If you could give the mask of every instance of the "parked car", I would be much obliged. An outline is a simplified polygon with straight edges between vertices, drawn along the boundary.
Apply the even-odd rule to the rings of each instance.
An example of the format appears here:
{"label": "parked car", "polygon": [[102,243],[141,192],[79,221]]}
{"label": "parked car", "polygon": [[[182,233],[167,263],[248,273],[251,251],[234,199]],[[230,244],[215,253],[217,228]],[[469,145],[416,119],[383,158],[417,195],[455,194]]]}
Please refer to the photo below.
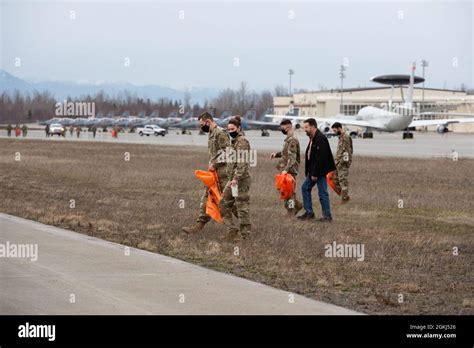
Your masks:
{"label": "parked car", "polygon": [[57,123],[54,123],[49,126],[49,134],[52,136],[56,134],[60,136],[63,136],[65,131],[65,129],[62,125]]}
{"label": "parked car", "polygon": [[137,133],[141,136],[145,135],[147,136],[152,135],[159,136],[157,135],[165,136],[166,132],[167,133],[166,129],[164,129],[156,125],[146,125],[142,128],[137,128]]}

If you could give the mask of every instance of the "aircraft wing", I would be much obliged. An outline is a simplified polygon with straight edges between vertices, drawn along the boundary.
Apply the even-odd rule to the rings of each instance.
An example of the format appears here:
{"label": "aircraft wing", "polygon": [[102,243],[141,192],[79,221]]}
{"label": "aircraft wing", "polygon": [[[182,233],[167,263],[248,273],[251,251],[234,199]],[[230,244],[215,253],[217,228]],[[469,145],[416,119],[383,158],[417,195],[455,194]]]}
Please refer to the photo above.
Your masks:
{"label": "aircraft wing", "polygon": [[336,122],[338,122],[342,124],[343,125],[356,126],[360,127],[376,129],[378,128],[377,126],[366,121],[358,120],[357,121],[354,117],[348,116],[344,116],[346,117],[337,118],[339,117],[333,118],[316,118],[316,120],[318,124],[323,123],[328,123],[331,125]]}
{"label": "aircraft wing", "polygon": [[[379,127],[366,121],[358,120],[353,116],[351,116],[340,114],[335,117],[327,118],[320,118],[314,117],[318,124],[323,123],[328,123],[331,125],[336,122],[338,122],[344,125],[356,126],[360,127],[376,129]],[[307,117],[299,116],[275,115],[267,115],[264,117],[297,120],[306,120],[312,116],[305,116]]]}
{"label": "aircraft wing", "polygon": [[278,130],[280,129],[280,125],[278,123],[261,121],[253,120],[246,120],[242,123],[244,123],[244,128],[245,126],[249,129],[263,129]]}
{"label": "aircraft wing", "polygon": [[265,117],[268,118],[284,119],[295,120],[304,120],[308,118],[308,117],[297,116],[279,115],[266,114]]}
{"label": "aircraft wing", "polygon": [[439,112],[423,112],[416,115],[424,115],[447,116],[457,116],[470,117],[474,117],[474,114],[463,113]]}
{"label": "aircraft wing", "polygon": [[460,123],[474,123],[474,118],[459,118],[455,119],[447,119],[425,120],[416,120],[412,121],[408,127],[432,126],[442,125],[446,125]]}

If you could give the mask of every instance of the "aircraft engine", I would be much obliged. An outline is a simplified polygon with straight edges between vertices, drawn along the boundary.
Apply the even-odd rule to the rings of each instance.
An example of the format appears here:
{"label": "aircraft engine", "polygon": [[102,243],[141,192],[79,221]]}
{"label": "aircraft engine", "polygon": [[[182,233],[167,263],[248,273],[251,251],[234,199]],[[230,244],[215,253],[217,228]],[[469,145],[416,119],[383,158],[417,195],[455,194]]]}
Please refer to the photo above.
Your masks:
{"label": "aircraft engine", "polygon": [[331,128],[329,127],[332,125],[328,124],[330,123],[324,122],[320,124],[318,128],[319,128],[319,129],[322,133],[326,133],[330,132]]}
{"label": "aircraft engine", "polygon": [[437,133],[441,134],[446,133],[449,131],[447,127],[443,125],[439,125],[437,128]]}

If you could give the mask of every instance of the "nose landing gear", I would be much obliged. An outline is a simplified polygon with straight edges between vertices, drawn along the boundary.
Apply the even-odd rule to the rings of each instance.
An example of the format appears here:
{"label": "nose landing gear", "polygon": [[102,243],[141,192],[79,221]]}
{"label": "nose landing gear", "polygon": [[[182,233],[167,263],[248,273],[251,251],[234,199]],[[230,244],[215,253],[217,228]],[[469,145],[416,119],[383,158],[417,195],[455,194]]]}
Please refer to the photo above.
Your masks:
{"label": "nose landing gear", "polygon": [[413,139],[414,137],[413,133],[409,130],[411,129],[405,129],[403,133],[403,139]]}
{"label": "nose landing gear", "polygon": [[368,138],[372,139],[373,137],[373,133],[371,132],[363,132],[362,134],[362,138],[364,139]]}

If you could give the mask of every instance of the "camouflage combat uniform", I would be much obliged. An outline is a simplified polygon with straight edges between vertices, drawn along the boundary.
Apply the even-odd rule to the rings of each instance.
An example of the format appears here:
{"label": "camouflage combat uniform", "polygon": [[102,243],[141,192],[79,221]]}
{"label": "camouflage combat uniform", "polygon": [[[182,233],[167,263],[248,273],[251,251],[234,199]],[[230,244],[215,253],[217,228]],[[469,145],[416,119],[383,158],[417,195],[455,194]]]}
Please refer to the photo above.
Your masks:
{"label": "camouflage combat uniform", "polygon": [[353,149],[352,142],[352,138],[347,134],[345,133],[339,136],[339,140],[337,150],[335,158],[336,170],[334,177],[334,182],[338,190],[341,191],[341,197],[343,201],[349,200],[348,189],[348,185],[349,168],[351,164],[352,160]]}
{"label": "camouflage combat uniform", "polygon": [[[280,159],[279,160],[276,167],[280,172],[285,171],[293,176],[296,183],[296,175],[297,177],[300,161],[300,146],[298,140],[294,134],[288,134],[285,139],[284,146],[282,151],[275,154],[275,157]],[[296,189],[288,200],[285,200],[285,207],[288,212],[295,212],[295,207],[299,210],[302,204],[296,200]]]}
{"label": "camouflage combat uniform", "polygon": [[[238,217],[240,220],[240,232],[244,237],[249,234],[251,227],[249,209],[250,198],[249,193],[251,183],[249,158],[250,156],[250,145],[248,141],[241,131],[231,142],[232,149],[236,155],[235,161],[228,163],[228,182],[224,190],[220,204],[220,208],[224,223],[227,227],[229,232],[236,231],[237,229],[232,216],[232,211],[236,208]],[[236,178],[238,185],[238,193],[237,197],[233,197],[230,182]],[[241,152],[247,152],[243,161],[238,155],[239,150]]]}
{"label": "camouflage combat uniform", "polygon": [[[214,167],[218,177],[221,193],[227,183],[227,164],[223,155],[230,144],[228,134],[221,128],[217,126],[209,131],[208,142],[209,165]],[[208,188],[206,187],[203,192],[200,204],[200,214],[196,222],[206,223],[210,221],[210,216],[206,214],[206,205],[208,197]]]}

